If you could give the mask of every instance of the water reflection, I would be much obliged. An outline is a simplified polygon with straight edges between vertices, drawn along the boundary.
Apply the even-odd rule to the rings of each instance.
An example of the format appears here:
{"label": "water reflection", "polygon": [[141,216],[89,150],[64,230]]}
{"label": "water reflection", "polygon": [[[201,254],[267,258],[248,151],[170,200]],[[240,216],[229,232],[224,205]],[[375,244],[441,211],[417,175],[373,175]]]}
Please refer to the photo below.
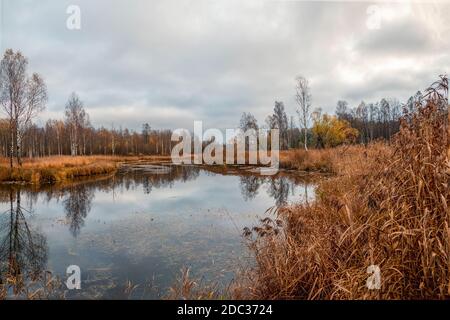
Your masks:
{"label": "water reflection", "polygon": [[[55,274],[64,277],[67,266],[74,264],[79,265],[88,281],[84,283],[86,287],[81,294],[91,297],[118,297],[117,283],[124,284],[129,280],[136,284],[145,283],[149,279],[162,293],[171,285],[182,267],[192,267],[193,277],[204,277],[209,280],[220,281],[225,285],[233,278],[237,260],[248,260],[241,236],[243,227],[252,225],[262,217],[268,208],[304,200],[305,195],[314,196],[313,187],[301,178],[281,173],[275,176],[259,176],[246,171],[232,170],[226,174],[193,166],[171,166],[163,170],[154,166],[137,165],[125,168],[113,176],[79,181],[64,185],[22,186],[0,185],[0,212],[5,211],[0,218],[0,252],[1,272],[0,283],[4,282],[7,274],[13,274],[18,277],[33,278],[46,266]],[[144,297],[161,297],[159,293],[146,293]]]}
{"label": "water reflection", "polygon": [[[68,186],[42,186],[38,189],[23,187],[30,212],[38,199],[39,194],[45,194],[45,198],[48,203],[54,200],[62,202],[67,225],[72,236],[76,238],[84,227],[86,218],[91,210],[96,191],[111,193],[114,201],[117,195],[141,189],[143,193],[149,195],[156,189],[172,189],[177,182],[184,183],[198,179],[201,172],[213,177],[222,175],[193,166],[165,166],[170,169],[165,171],[155,170],[153,165],[149,170],[145,165],[131,166],[121,171],[112,178],[107,178],[83,181],[79,181]],[[297,199],[301,201],[308,201],[308,183],[295,177],[286,175],[266,176],[261,176],[243,172],[243,174],[236,174],[239,180],[239,189],[243,200],[252,202],[260,193],[262,186],[266,186],[263,191],[274,200],[274,204],[278,207],[288,204],[288,196],[295,197],[296,186],[304,184],[303,196],[307,199]],[[11,186],[1,185],[0,189],[7,193]],[[20,202],[20,191],[17,191],[19,196],[15,198]],[[19,205],[19,212],[24,210]]]}
{"label": "water reflection", "polygon": [[240,190],[243,197],[246,201],[254,199],[258,193],[258,191],[264,180],[260,177],[252,175],[247,175],[249,176],[241,176],[239,186],[240,184]]}
{"label": "water reflection", "polygon": [[[35,280],[40,276],[46,265],[48,249],[46,237],[41,233],[34,229],[28,224],[26,215],[31,213],[21,206],[21,193],[20,189],[14,190],[12,187],[9,191],[9,209],[1,214],[0,219],[0,285],[5,285],[9,281],[12,285],[14,294],[19,294],[27,282]],[[5,198],[5,192],[1,195]]]}
{"label": "water reflection", "polygon": [[275,204],[278,208],[287,204],[287,200],[289,195],[289,191],[291,186],[287,178],[280,176],[279,177],[273,178],[271,179],[268,190],[269,195],[275,200]]}
{"label": "water reflection", "polygon": [[123,168],[114,178],[113,184],[123,187],[127,190],[133,189],[141,185],[142,185],[144,193],[150,194],[153,188],[172,188],[175,182],[186,182],[195,180],[199,177],[201,170],[199,167],[191,166],[164,166],[169,169],[163,171],[154,167],[157,166],[149,166],[150,168],[141,164],[140,166],[131,166]]}
{"label": "water reflection", "polygon": [[78,185],[80,186],[73,187],[68,190],[67,195],[63,202],[64,208],[66,214],[66,218],[68,222],[70,231],[74,237],[78,237],[80,230],[84,225],[84,221],[88,214],[91,209],[91,204],[94,197],[94,190],[85,185]]}
{"label": "water reflection", "polygon": [[[243,199],[247,201],[255,198],[258,194],[260,188],[264,183],[268,184],[267,194],[275,200],[275,205],[278,207],[284,206],[288,204],[288,199],[290,191],[293,196],[294,194],[294,187],[296,183],[285,176],[265,177],[256,176],[252,175],[240,176],[240,188]],[[308,186],[305,184],[305,188]]]}

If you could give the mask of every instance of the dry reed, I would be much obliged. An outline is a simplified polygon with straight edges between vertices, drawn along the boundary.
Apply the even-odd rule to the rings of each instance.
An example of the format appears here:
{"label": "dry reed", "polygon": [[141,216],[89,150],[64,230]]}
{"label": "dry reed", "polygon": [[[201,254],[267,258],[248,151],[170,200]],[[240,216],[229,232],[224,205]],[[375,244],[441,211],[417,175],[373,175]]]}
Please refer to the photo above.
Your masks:
{"label": "dry reed", "polygon": [[[338,175],[320,183],[316,202],[284,208],[278,211],[276,219],[267,219],[252,230],[247,230],[250,247],[256,257],[256,267],[242,276],[241,285],[235,292],[235,297],[269,299],[450,299],[450,217],[449,158],[448,115],[447,106],[448,80],[444,77],[428,90],[425,100],[417,106],[417,112],[404,117],[400,131],[388,147],[378,144],[370,146],[362,152],[352,155],[353,161],[348,162],[348,156],[338,154],[333,160],[333,168],[339,168]],[[379,265],[381,272],[381,289],[369,290],[366,284],[369,275],[366,269],[371,265]]]}

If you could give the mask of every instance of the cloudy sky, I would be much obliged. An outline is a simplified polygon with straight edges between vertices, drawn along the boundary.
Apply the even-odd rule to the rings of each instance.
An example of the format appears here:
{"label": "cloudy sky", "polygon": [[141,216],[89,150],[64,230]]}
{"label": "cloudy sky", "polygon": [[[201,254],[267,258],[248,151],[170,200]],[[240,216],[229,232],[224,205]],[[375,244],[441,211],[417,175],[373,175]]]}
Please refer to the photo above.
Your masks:
{"label": "cloudy sky", "polygon": [[[450,72],[450,2],[445,0],[381,2],[330,1],[192,0],[150,0],[145,1],[77,0],[1,0],[0,44],[2,52],[7,48],[21,50],[29,59],[29,70],[42,74],[48,86],[49,98],[47,109],[39,121],[49,118],[62,118],[65,103],[71,91],[76,91],[84,102],[95,126],[121,126],[139,129],[145,121],[155,128],[193,128],[193,120],[202,120],[205,127],[232,128],[236,126],[243,111],[252,112],[261,123],[271,111],[275,100],[284,102],[289,115],[295,115],[294,78],[301,74],[310,80],[314,106],[333,113],[337,100],[345,99],[354,107],[361,101],[374,102],[383,97],[396,97],[402,101],[435,80],[439,74]],[[78,5],[81,11],[81,30],[70,30],[65,26],[69,16],[66,12],[69,5]]]}

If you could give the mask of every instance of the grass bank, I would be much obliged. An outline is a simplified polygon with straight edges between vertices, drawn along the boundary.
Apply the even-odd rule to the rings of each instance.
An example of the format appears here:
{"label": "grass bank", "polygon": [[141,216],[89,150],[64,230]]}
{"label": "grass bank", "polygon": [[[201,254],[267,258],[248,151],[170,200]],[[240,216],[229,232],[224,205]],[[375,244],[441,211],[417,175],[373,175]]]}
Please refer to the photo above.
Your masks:
{"label": "grass bank", "polygon": [[280,152],[280,168],[289,170],[319,173],[324,173],[339,174],[344,172],[348,166],[350,164],[356,161],[364,160],[360,157],[367,153],[367,147],[359,145],[348,145],[335,148],[321,149],[311,149],[307,151],[303,149],[299,149],[283,151]]}
{"label": "grass bank", "polygon": [[145,162],[164,161],[170,159],[170,157],[154,156],[145,156],[140,157],[136,156],[123,157],[119,156],[78,156],[74,157],[66,156],[53,156],[51,157],[25,159],[22,167],[16,166],[11,170],[9,167],[8,159],[4,158],[0,159],[0,182],[19,183],[31,183],[36,184],[62,182],[84,177],[102,175],[114,173],[121,163],[130,162],[147,161]]}
{"label": "grass bank", "polygon": [[[0,183],[27,183],[38,184],[53,183],[73,180],[79,178],[115,173],[119,166],[124,163],[146,163],[171,161],[170,156],[77,156],[73,157],[69,156],[50,156],[52,157],[34,158],[25,158],[22,167],[15,165],[12,171],[9,166],[9,159],[5,158],[0,158]],[[341,147],[343,148],[320,150],[311,150],[307,152],[303,150],[280,151],[280,168],[285,169],[308,173],[335,173],[340,170],[337,159],[342,153],[350,158],[354,155],[360,153],[363,147],[353,146]],[[221,165],[215,166],[206,166],[207,169],[225,173],[237,170],[242,173],[242,168],[251,168],[254,166],[242,165],[235,165],[231,166]]]}

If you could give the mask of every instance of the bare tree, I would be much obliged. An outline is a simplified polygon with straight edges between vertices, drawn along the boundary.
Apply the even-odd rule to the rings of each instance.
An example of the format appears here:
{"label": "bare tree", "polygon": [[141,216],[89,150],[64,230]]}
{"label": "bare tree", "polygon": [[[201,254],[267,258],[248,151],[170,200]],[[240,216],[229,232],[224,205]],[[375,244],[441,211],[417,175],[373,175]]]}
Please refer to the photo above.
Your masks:
{"label": "bare tree", "polygon": [[24,98],[26,79],[26,74],[27,60],[20,52],[14,53],[12,49],[8,49],[5,53],[0,66],[0,100],[3,108],[9,119],[9,125],[10,143],[9,147],[10,167],[13,168],[13,161],[15,146],[15,141],[16,125],[15,118],[17,105],[22,103]]}
{"label": "bare tree", "polygon": [[296,99],[298,106],[297,112],[299,117],[301,127],[304,129],[304,146],[305,150],[308,150],[307,145],[307,127],[310,116],[311,102],[311,96],[310,92],[309,83],[307,79],[299,75],[296,79]]}
{"label": "bare tree", "polygon": [[356,118],[359,120],[360,124],[360,128],[357,128],[360,132],[361,143],[366,144],[369,142],[368,139],[369,134],[368,123],[368,116],[369,118],[368,109],[366,104],[363,100],[358,106],[355,111]]}
{"label": "bare tree", "polygon": [[[258,131],[259,127],[256,119],[251,113],[243,112],[240,120],[239,127],[242,131],[242,137],[245,141],[240,141],[245,144],[245,148],[250,151],[250,147],[251,139],[245,137],[245,133],[249,130],[254,130],[256,134],[257,130]],[[254,143],[257,143],[257,140],[255,140]],[[238,137],[235,138],[239,139]]]}
{"label": "bare tree", "polygon": [[335,114],[340,119],[346,120],[350,120],[348,118],[349,110],[348,106],[348,102],[344,100],[339,100],[337,103]]}
{"label": "bare tree", "polygon": [[71,155],[75,157],[78,153],[80,136],[81,131],[85,128],[88,120],[83,104],[76,93],[72,93],[66,105],[65,115],[66,119],[67,126],[69,127],[69,131],[71,151]]}
{"label": "bare tree", "polygon": [[391,129],[389,121],[390,119],[390,105],[388,100],[384,98],[380,100],[380,111],[383,123],[383,134],[385,139],[388,139],[391,135]]}
{"label": "bare tree", "polygon": [[45,104],[47,101],[47,88],[42,78],[37,74],[35,72],[27,82],[27,86],[26,99],[25,103],[17,108],[16,123],[17,123],[16,144],[17,159],[19,164],[22,165],[21,158],[23,137],[28,129],[31,125],[34,118],[45,109]]}
{"label": "bare tree", "polygon": [[112,123],[111,130],[111,146],[112,154],[114,157],[115,153],[115,136],[116,132],[114,127],[114,123]]}
{"label": "bare tree", "polygon": [[85,117],[83,123],[82,121],[81,130],[82,140],[83,144],[82,151],[82,155],[86,155],[87,139],[87,137],[91,127],[91,124],[89,114],[88,115],[86,111],[85,113]]}
{"label": "bare tree", "polygon": [[253,129],[256,131],[258,130],[258,126],[256,118],[250,113],[243,112],[241,117],[239,126],[241,130],[245,132],[246,131],[249,129]]}
{"label": "bare tree", "polygon": [[21,143],[25,132],[31,124],[33,118],[44,109],[47,98],[47,92],[45,84],[43,80],[38,74],[34,74],[30,77],[27,76],[27,68],[28,62],[21,52],[14,53],[13,49],[8,49],[5,53],[0,65],[0,102],[9,119],[10,141],[9,151],[10,163],[10,167],[13,168],[13,158],[15,153],[19,165],[21,165],[21,156],[22,152]]}
{"label": "bare tree", "polygon": [[269,115],[266,120],[268,126],[272,129],[279,129],[280,144],[281,150],[287,149],[288,145],[288,132],[289,126],[287,118],[285,111],[283,102],[275,101],[274,112],[273,110],[273,115]]}

